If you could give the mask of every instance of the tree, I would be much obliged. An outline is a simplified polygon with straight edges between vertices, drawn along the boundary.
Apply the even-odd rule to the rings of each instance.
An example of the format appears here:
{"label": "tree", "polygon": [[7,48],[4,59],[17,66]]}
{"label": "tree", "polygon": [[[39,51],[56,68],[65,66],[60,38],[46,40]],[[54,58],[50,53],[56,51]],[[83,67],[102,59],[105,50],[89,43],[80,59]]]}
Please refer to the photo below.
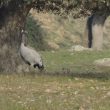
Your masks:
{"label": "tree", "polygon": [[88,47],[91,48],[95,49],[96,50],[102,50],[103,46],[103,28],[105,21],[109,15],[110,13],[109,14],[110,6],[110,1],[104,0],[100,1],[102,0],[96,0],[98,1],[94,2],[94,5],[91,11],[91,15],[89,16],[87,20],[86,31],[86,35],[88,38]]}
{"label": "tree", "polygon": [[[21,39],[20,32],[22,31],[20,30],[25,28],[25,24],[26,18],[31,8],[36,8],[38,11],[39,12],[47,11],[48,12],[50,11],[61,16],[66,16],[70,14],[75,18],[83,16],[91,15],[92,14],[90,13],[99,15],[102,14],[102,15],[107,12],[109,13],[110,3],[110,1],[108,0],[0,0],[0,72],[8,72],[17,71],[17,67],[21,62],[20,58],[18,54],[19,47],[20,45]],[[96,16],[94,20],[93,21],[93,25],[94,23],[98,24],[97,23],[95,19],[98,19]],[[108,16],[109,14],[105,15]],[[94,27],[93,29],[95,29]]]}
{"label": "tree", "polygon": [[3,0],[2,2],[1,0],[0,11],[0,71],[1,71],[7,72],[16,71],[17,67],[17,66],[20,62],[19,56],[18,55],[18,51],[20,44],[21,41],[20,34],[21,29],[23,29],[25,24],[25,20],[27,15],[33,4],[29,4],[26,2],[22,0],[9,0],[7,1]]}

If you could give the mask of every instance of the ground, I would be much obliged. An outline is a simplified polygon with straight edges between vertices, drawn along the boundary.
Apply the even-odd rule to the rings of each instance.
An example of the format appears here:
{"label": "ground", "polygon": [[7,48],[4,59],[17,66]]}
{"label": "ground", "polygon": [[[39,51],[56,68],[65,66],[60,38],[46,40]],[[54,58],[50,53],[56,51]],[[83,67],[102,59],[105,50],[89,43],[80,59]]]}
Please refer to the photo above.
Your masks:
{"label": "ground", "polygon": [[56,51],[48,52],[41,52],[41,53],[43,57],[45,66],[45,70],[42,72],[35,71],[31,73],[11,74],[1,74],[0,77],[0,109],[3,110],[109,110],[110,108],[110,71],[109,67],[98,67],[93,64],[94,60],[101,58],[110,57],[110,51],[106,50],[107,51],[92,52],[94,51],[75,52],[65,51],[61,50],[63,51],[55,52]]}
{"label": "ground", "polygon": [[79,78],[55,76],[29,76],[8,75],[8,76],[1,75],[0,78],[0,85],[1,83],[0,90],[0,105],[2,110],[109,110],[110,108],[110,80],[92,79],[83,78]]}

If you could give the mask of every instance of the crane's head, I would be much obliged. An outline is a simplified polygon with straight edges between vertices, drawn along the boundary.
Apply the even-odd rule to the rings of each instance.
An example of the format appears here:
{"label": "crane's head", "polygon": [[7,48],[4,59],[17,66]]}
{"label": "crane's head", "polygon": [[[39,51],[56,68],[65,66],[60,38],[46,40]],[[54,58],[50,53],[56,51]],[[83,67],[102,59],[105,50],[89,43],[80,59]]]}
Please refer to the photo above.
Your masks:
{"label": "crane's head", "polygon": [[27,44],[27,38],[28,32],[27,31],[22,29],[21,31],[22,43],[24,43],[25,47]]}
{"label": "crane's head", "polygon": [[38,69],[43,70],[44,68],[43,62],[41,58],[36,62],[38,63],[34,64],[34,68],[38,67]]}

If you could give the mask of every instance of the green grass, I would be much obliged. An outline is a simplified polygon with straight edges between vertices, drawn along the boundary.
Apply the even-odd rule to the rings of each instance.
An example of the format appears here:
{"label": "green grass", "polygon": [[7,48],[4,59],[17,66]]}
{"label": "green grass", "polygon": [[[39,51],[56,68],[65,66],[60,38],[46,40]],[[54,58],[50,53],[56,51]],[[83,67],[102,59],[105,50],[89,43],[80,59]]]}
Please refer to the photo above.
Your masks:
{"label": "green grass", "polygon": [[107,67],[98,67],[93,64],[94,61],[98,59],[105,58],[109,58],[110,56],[110,51],[107,50],[103,51],[91,51],[75,52],[64,51],[66,50],[62,51],[50,52],[46,51],[48,52],[43,52],[42,54],[44,59],[44,63],[46,67],[46,71],[49,72],[67,71],[68,73],[68,70],[72,72],[73,74],[76,73],[89,73],[100,72],[98,73],[106,72],[106,73],[110,71],[110,69]]}
{"label": "green grass", "polygon": [[34,74],[30,73],[26,74],[11,74],[9,75],[5,74],[1,74],[0,77],[0,110],[110,110],[110,70],[109,68],[101,67],[97,67],[93,65],[93,61],[100,58],[110,57],[110,51],[90,52],[74,52],[72,53],[67,51],[61,50],[63,51],[55,52],[41,52],[42,55],[44,60],[45,66],[45,72],[41,74]]}

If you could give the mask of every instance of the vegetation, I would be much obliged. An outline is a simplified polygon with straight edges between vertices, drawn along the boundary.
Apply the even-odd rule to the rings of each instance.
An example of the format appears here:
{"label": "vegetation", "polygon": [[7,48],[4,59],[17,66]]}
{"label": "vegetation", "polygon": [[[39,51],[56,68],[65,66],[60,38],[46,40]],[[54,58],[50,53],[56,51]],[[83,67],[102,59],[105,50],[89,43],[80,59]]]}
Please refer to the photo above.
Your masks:
{"label": "vegetation", "polygon": [[[75,45],[82,44],[83,40],[83,36],[86,19],[84,18],[79,19],[75,19],[75,20],[70,17],[67,19],[64,18],[60,16],[52,14],[53,13],[41,13],[35,14],[36,12],[35,10],[31,10],[30,15],[29,15],[26,23],[27,23],[26,29],[29,33],[28,35],[28,39],[29,45],[33,46],[34,47],[38,50],[52,50],[67,49],[71,48],[71,46]],[[85,38],[86,40],[86,37]]]}
{"label": "vegetation", "polygon": [[[29,45],[36,48],[38,50],[53,50],[68,49],[72,47],[74,45],[80,45],[87,46],[88,41],[88,37],[84,34],[85,32],[85,30],[87,18],[82,18],[74,19],[70,16],[67,18],[61,16],[55,15],[51,13],[37,13],[37,11],[35,10],[31,10],[28,18],[26,24],[27,22],[27,24],[26,28],[29,33],[28,39]],[[105,23],[104,27],[103,44],[103,49],[109,49],[110,47],[110,36],[109,38],[110,30],[109,32],[110,24],[110,17],[108,17]]]}
{"label": "vegetation", "polygon": [[[110,50],[100,51],[71,52],[66,49],[58,51],[41,51],[43,58],[45,66],[45,71],[39,72],[36,70],[30,73],[22,72],[19,74],[15,74],[18,68],[16,67],[22,66],[22,62],[19,57],[18,52],[21,40],[20,35],[21,29],[25,29],[26,18],[29,12],[32,7],[38,10],[36,12],[49,12],[53,13],[58,14],[64,17],[68,15],[72,17],[77,18],[83,16],[85,16],[96,13],[101,14],[107,13],[108,17],[110,10],[110,0],[0,0],[0,60],[0,72],[6,72],[6,74],[0,74],[0,109],[3,110],[63,110],[109,110],[110,108],[110,98],[109,100],[110,94],[110,67],[102,67],[94,65],[94,61],[100,58],[110,57]],[[40,46],[42,50],[46,49],[44,47],[48,46],[44,38],[46,34],[45,30],[30,17],[26,19],[28,20],[26,27],[29,33],[29,38],[30,44],[38,49]],[[71,27],[73,27],[71,23],[65,20],[66,24],[68,22],[69,25],[65,25],[61,19],[57,19],[61,24],[54,28],[57,29],[62,23],[66,29],[71,31],[72,35],[74,33]],[[60,42],[59,44],[64,46],[68,39],[66,34],[64,32],[65,39],[63,43]],[[55,32],[50,35],[56,37]],[[7,72],[12,73],[12,70],[14,74],[7,74]]]}
{"label": "vegetation", "polygon": [[27,44],[37,49],[38,50],[42,50],[49,49],[49,48],[45,41],[44,40],[45,35],[46,37],[46,32],[42,29],[40,25],[38,24],[37,23],[32,17],[33,16],[28,16],[27,18],[26,29],[28,32],[28,43],[30,44]]}
{"label": "vegetation", "polygon": [[[46,70],[47,73],[51,75],[52,74],[58,73],[59,74],[65,73],[67,75],[72,75],[73,73],[73,76],[81,73],[86,74],[86,73],[92,77],[91,74],[99,73],[105,73],[107,76],[110,70],[108,66],[108,68],[106,67],[97,67],[93,62],[98,59],[107,58],[109,58],[110,56],[110,51],[107,50],[103,51],[98,51],[100,52],[95,51],[91,51],[75,52],[71,52],[63,50],[61,51],[50,52],[46,51],[48,52],[43,52],[43,57],[45,62],[44,62]],[[98,75],[100,76],[102,74]]]}
{"label": "vegetation", "polygon": [[[22,29],[25,29],[26,18],[31,8],[35,8],[39,14],[39,12],[51,12],[55,14],[57,14],[61,16],[67,17],[67,15],[71,16],[75,18],[79,18],[78,17],[90,15],[95,13],[96,15],[98,12],[98,18],[97,15],[94,21],[97,25],[96,19],[100,18],[100,13],[101,15],[105,14],[103,15],[105,16],[101,16],[104,19],[99,21],[101,25],[105,23],[103,22],[100,21],[106,21],[105,20],[109,15],[109,9],[110,5],[109,0],[87,0],[56,0],[18,0],[0,0],[0,17],[1,15],[0,22],[0,50],[1,48],[0,57],[1,55],[0,60],[4,59],[3,60],[2,63],[0,62],[1,67],[0,68],[2,68],[0,71],[10,72],[11,71],[16,71],[18,70],[14,69],[15,67],[17,68],[21,61],[19,59],[19,55],[18,57],[17,51],[20,45],[21,38],[20,34]],[[7,58],[6,53],[11,53],[7,55],[9,56]],[[12,67],[13,68],[11,70],[10,68],[9,65]],[[102,37],[103,37],[103,35],[99,35]],[[11,50],[11,52],[7,52],[10,50]],[[5,71],[5,68],[7,68],[7,70]],[[102,32],[101,34],[104,32],[102,31],[100,32]],[[42,41],[40,40],[40,42],[44,42]],[[44,45],[48,46],[47,44]],[[9,64],[8,64],[7,62],[9,62]],[[12,59],[14,58],[15,60]],[[94,35],[96,35],[95,33]],[[16,63],[16,66],[15,65]]]}
{"label": "vegetation", "polygon": [[[68,13],[72,13],[74,17],[82,16],[90,14],[92,12],[101,11],[105,12],[103,11],[109,11],[110,5],[110,1],[108,0],[82,0],[84,1],[80,0],[21,0],[21,2],[23,2],[25,4],[33,4],[30,6],[35,8],[39,11],[50,11],[50,10],[58,14],[58,13],[62,15],[63,14]],[[2,5],[7,5],[11,2],[13,2],[13,0],[1,0],[0,6],[2,7]],[[15,1],[16,3],[16,4],[20,2]]]}
{"label": "vegetation", "polygon": [[[19,66],[23,66],[18,54],[18,50],[20,45],[21,38],[20,35],[21,29],[25,29],[26,18],[31,8],[35,8],[39,12],[49,12],[53,13],[58,14],[64,17],[68,15],[72,17],[77,18],[82,16],[86,16],[91,14],[98,13],[98,15],[107,13],[107,17],[109,16],[110,4],[110,0],[0,0],[0,60],[0,72],[7,72],[5,74],[0,74],[0,109],[3,110],[63,110],[110,110],[110,104],[110,72],[109,74],[110,68],[108,67],[102,67],[94,65],[93,62],[97,59],[101,58],[110,57],[110,51],[93,51],[75,52],[71,52],[67,50],[54,51],[41,51],[44,61],[45,67],[45,71],[39,72],[36,70],[30,73],[22,72],[19,74],[15,74],[17,70]],[[37,48],[41,47],[42,50],[47,46],[43,37],[46,35],[45,30],[30,17],[26,19],[28,20],[26,27],[29,33],[29,40],[31,45]],[[71,30],[72,25],[65,25],[66,29]],[[39,43],[35,45],[35,39]],[[6,74],[12,71],[14,74]],[[107,18],[104,16],[104,20]],[[66,38],[65,42],[68,40]],[[61,22],[61,19],[58,20]]]}
{"label": "vegetation", "polygon": [[0,108],[3,110],[37,110],[35,109],[44,110],[50,110],[48,109],[55,110],[83,110],[81,109],[87,110],[91,109],[96,110],[108,110],[110,109],[109,104],[110,106],[110,98],[109,100],[110,94],[110,89],[109,84],[110,86],[110,80],[90,79],[81,78],[73,77],[63,77],[43,76],[34,76],[36,77],[28,76],[8,75],[0,75]]}
{"label": "vegetation", "polygon": [[[0,108],[3,110],[37,110],[35,109],[44,110],[76,110],[87,110],[91,109],[96,110],[109,110],[110,108],[110,98],[109,100],[110,94],[110,72],[109,74],[110,69],[109,68],[101,67],[97,67],[93,65],[93,60],[101,58],[110,57],[110,51],[96,52],[69,52],[61,51],[59,52],[42,52],[43,57],[45,62],[46,68],[45,72],[43,74],[37,71],[32,73],[14,74],[6,75],[8,74],[1,74],[0,77]],[[49,75],[45,74],[47,73],[51,74]],[[59,73],[57,72],[60,71]]]}

